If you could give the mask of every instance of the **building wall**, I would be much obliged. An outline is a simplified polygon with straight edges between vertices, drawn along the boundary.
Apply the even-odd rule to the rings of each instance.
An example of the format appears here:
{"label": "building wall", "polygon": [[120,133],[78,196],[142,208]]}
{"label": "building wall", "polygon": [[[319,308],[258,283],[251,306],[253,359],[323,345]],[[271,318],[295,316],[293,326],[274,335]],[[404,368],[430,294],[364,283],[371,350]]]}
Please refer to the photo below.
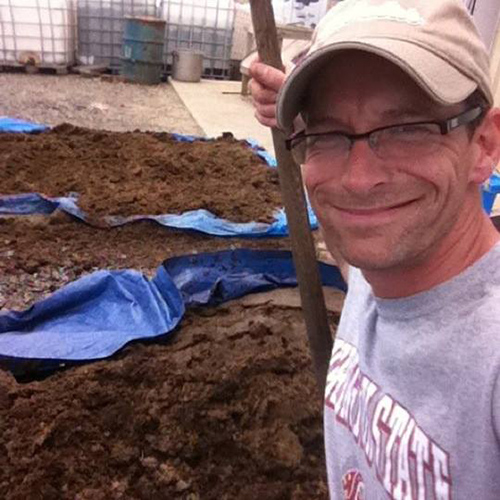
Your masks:
{"label": "building wall", "polygon": [[500,24],[497,29],[496,35],[496,39],[494,41],[492,49],[492,69],[493,87],[495,98],[496,105],[500,107]]}
{"label": "building wall", "polygon": [[464,0],[470,12],[471,11],[477,27],[488,49],[492,49],[494,42],[497,29],[500,18],[500,4],[499,0]]}

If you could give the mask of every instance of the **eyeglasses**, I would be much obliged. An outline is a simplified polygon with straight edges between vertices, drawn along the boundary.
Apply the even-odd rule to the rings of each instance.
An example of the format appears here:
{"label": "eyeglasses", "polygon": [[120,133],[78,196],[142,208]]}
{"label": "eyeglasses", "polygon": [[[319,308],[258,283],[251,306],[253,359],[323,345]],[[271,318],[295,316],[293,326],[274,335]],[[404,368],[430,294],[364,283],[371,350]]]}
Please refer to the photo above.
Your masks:
{"label": "eyeglasses", "polygon": [[483,114],[483,108],[479,106],[443,121],[418,122],[398,124],[378,128],[362,134],[351,134],[337,131],[307,134],[303,129],[286,140],[286,148],[291,151],[297,163],[301,164],[311,161],[319,161],[340,162],[346,160],[355,142],[366,139],[373,152],[381,159],[394,160],[406,160],[431,154],[438,150],[441,144],[441,137],[462,126],[473,122]]}

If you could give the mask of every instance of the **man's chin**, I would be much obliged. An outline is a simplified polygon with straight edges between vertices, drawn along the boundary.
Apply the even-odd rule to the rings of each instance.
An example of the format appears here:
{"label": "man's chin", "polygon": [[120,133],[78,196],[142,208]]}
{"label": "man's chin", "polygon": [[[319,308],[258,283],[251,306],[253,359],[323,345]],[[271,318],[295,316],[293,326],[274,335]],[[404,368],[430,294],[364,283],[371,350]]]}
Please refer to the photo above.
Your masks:
{"label": "man's chin", "polygon": [[352,266],[368,271],[379,271],[395,269],[405,265],[412,257],[395,245],[384,245],[384,248],[380,248],[367,242],[366,244],[359,247],[339,247],[339,252],[347,263]]}
{"label": "man's chin", "polygon": [[345,258],[346,262],[351,266],[361,269],[363,271],[389,271],[397,266],[396,262],[385,259],[381,259],[358,257],[351,258]]}

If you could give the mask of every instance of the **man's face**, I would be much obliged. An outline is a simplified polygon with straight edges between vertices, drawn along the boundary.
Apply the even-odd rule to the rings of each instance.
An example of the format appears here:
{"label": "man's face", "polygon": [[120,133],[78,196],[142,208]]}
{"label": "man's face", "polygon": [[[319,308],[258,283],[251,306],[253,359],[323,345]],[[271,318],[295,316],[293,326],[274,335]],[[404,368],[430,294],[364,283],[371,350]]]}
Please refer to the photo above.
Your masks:
{"label": "man's face", "polygon": [[[307,160],[303,170],[304,181],[312,204],[322,228],[327,246],[338,250],[348,263],[365,270],[413,267],[437,248],[442,238],[452,230],[462,210],[471,210],[477,203],[477,187],[468,179],[473,162],[472,145],[466,127],[461,127],[450,134],[438,137],[439,148],[431,153],[403,161],[377,157],[366,140],[356,142],[347,158],[340,162],[328,157]],[[464,112],[464,106],[443,107],[431,101],[412,79],[395,66],[378,57],[361,53],[348,53],[337,56],[309,89],[309,100],[306,109],[307,133],[338,131],[348,133],[362,133],[381,127],[410,122],[443,120]]]}

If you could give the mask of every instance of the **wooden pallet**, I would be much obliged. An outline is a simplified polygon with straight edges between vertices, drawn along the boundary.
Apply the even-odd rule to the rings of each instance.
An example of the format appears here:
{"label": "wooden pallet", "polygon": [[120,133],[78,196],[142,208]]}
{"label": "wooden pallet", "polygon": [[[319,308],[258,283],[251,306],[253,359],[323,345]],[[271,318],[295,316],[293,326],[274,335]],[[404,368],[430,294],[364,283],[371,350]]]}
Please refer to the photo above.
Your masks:
{"label": "wooden pallet", "polygon": [[70,66],[66,65],[46,64],[25,64],[14,62],[7,62],[3,61],[5,62],[0,62],[0,72],[24,72],[28,74],[38,74],[36,73],[46,74],[65,75],[69,73]]}

